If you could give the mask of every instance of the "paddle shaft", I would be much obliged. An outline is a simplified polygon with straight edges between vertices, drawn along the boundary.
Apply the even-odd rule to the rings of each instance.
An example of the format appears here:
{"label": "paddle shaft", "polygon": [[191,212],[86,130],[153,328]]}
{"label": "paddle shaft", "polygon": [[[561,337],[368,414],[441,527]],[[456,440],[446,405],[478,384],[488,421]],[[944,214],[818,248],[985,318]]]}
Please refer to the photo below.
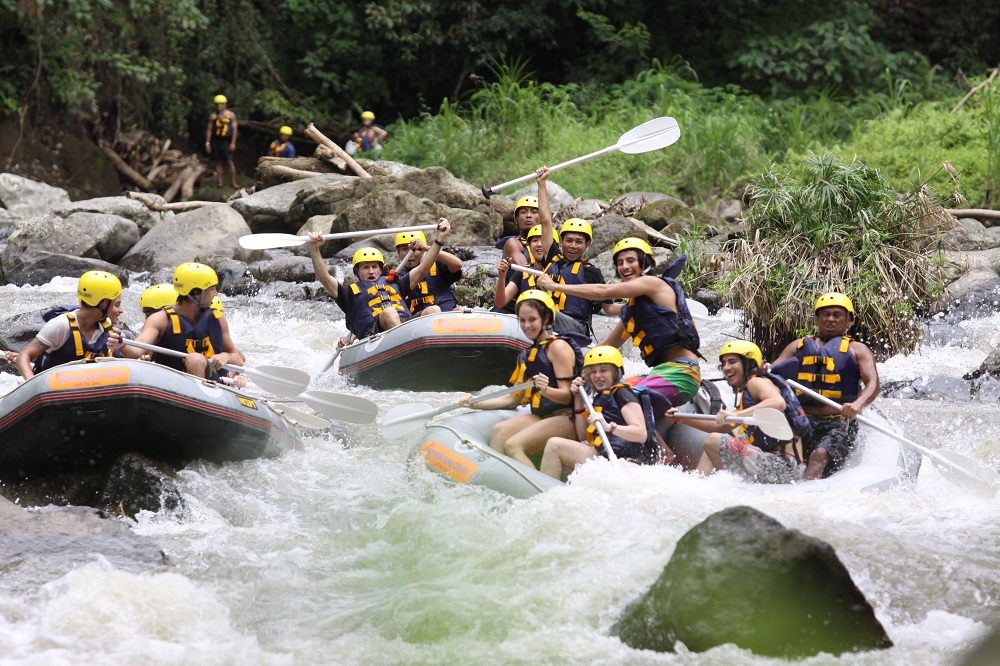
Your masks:
{"label": "paddle shaft", "polygon": [[[122,339],[122,343],[128,345],[155,352],[161,354],[178,358],[186,358],[188,354],[181,352],[133,340]],[[237,366],[229,364],[223,364],[221,368],[232,372],[241,373],[253,377],[255,373],[252,369],[241,366]]]}
{"label": "paddle shaft", "polygon": [[[608,454],[609,459],[614,465],[618,466],[618,458],[611,445],[603,426],[600,422],[595,422],[595,426]],[[580,387],[580,394],[583,401],[588,410],[592,414],[595,412],[592,400],[586,391],[584,387]]]}
{"label": "paddle shaft", "polygon": [[[745,417],[733,416],[727,416],[724,422],[729,423],[745,424],[758,427],[763,432],[769,436],[782,441],[794,439],[795,435],[782,413],[766,407],[759,416],[755,413]],[[686,413],[674,412],[673,416],[683,419],[711,421],[716,421],[716,415]],[[777,423],[764,417],[773,415]]]}
{"label": "paddle shaft", "polygon": [[[326,234],[322,235],[324,240],[335,240],[339,239],[368,237],[396,233],[423,231],[432,231],[437,229],[438,224],[428,224],[415,226],[384,229],[379,229],[360,231]],[[304,236],[304,243],[310,239],[306,236]]]}
{"label": "paddle shaft", "polygon": [[330,370],[345,347],[353,342],[355,338],[353,333],[349,334],[347,339],[342,346],[338,346],[334,353],[333,353],[319,373],[321,375]]}
{"label": "paddle shaft", "polygon": [[[658,136],[668,134],[677,130],[676,121],[673,125],[667,126],[630,140],[622,141],[628,133],[619,139],[618,143],[588,154],[575,158],[548,168],[550,173],[600,156],[619,151],[626,147],[652,139]],[[536,178],[536,174],[532,173],[492,187],[482,186],[483,195],[488,198],[495,192]],[[668,119],[657,119],[650,123]]]}
{"label": "paddle shaft", "polygon": [[[383,427],[396,425],[401,423],[418,420],[425,421],[443,413],[464,407],[462,403],[453,403],[430,411],[404,417],[383,422]],[[468,402],[469,406],[495,398],[504,396],[531,387],[534,383],[531,381],[520,383],[510,387],[490,393],[474,397]]]}

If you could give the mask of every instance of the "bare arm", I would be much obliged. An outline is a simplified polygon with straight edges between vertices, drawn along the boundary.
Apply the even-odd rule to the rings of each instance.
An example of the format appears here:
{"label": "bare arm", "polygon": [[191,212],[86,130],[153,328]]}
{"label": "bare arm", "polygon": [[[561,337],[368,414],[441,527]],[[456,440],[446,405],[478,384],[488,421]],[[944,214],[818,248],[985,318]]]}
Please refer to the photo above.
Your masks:
{"label": "bare arm", "polygon": [[32,368],[32,363],[43,355],[47,349],[46,345],[34,337],[17,355],[16,362],[16,366],[22,377],[26,380],[32,378],[35,374]]}
{"label": "bare arm", "polygon": [[450,232],[450,224],[446,218],[439,218],[437,237],[430,247],[429,251],[425,252],[420,262],[409,274],[410,284],[415,285],[422,281],[429,271],[437,259],[444,242]]}
{"label": "bare arm", "polygon": [[858,397],[853,401],[842,406],[841,413],[846,418],[855,418],[863,409],[877,398],[880,388],[880,382],[875,359],[869,348],[863,344],[852,341],[850,345],[850,350],[854,355],[857,361],[862,381],[864,385]]}
{"label": "bare arm", "polygon": [[[632,298],[643,295],[652,297],[662,288],[670,291],[672,296],[672,291],[666,283],[652,276],[643,276],[627,282],[621,282],[606,284],[601,283],[579,284],[556,284],[550,276],[539,276],[536,282],[536,286],[550,292],[557,291],[591,300],[611,300],[623,298]],[[676,310],[676,299],[672,309]]]}
{"label": "bare arm", "polygon": [[231,150],[235,150],[237,140],[238,124],[236,116],[234,113],[230,112],[231,116],[231,126],[232,132],[231,147],[230,145]]}
{"label": "bare arm", "polygon": [[770,365],[776,365],[795,356],[800,340],[798,339],[788,344],[782,351],[777,358],[772,361]]}
{"label": "bare arm", "polygon": [[224,365],[228,364],[241,366],[245,364],[244,356],[236,347],[230,335],[228,322],[223,315],[220,319],[220,325],[223,335],[223,353],[214,355],[208,360],[218,368]]}
{"label": "bare arm", "polygon": [[439,260],[448,268],[450,272],[455,273],[461,271],[463,267],[463,262],[457,256],[442,250],[439,254]]}
{"label": "bare arm", "polygon": [[747,408],[736,412],[732,412],[731,415],[747,416],[751,415],[755,410],[769,408],[781,411],[785,409],[785,402],[778,389],[771,381],[761,377],[751,377],[747,384],[747,389],[756,402],[753,406]]}
{"label": "bare arm", "polygon": [[210,145],[212,135],[214,122],[217,116],[214,112],[210,116],[208,124],[206,131],[206,143],[209,147]]}
{"label": "bare arm", "polygon": [[623,322],[620,321],[615,327],[600,344],[612,346],[619,349],[623,343],[630,337],[625,334],[625,328]]}
{"label": "bare arm", "polygon": [[549,197],[547,190],[547,180],[550,173],[548,167],[544,166],[536,170],[536,182],[538,186],[538,199],[539,205],[538,209],[539,217],[539,222],[541,226],[541,238],[543,253],[542,257],[548,257],[551,246],[553,242],[553,229],[551,207]]}
{"label": "bare arm", "polygon": [[331,276],[327,267],[320,253],[319,248],[323,241],[322,234],[315,232],[310,235],[310,242],[307,244],[316,277],[320,281],[324,288],[333,298],[337,298],[339,293],[339,282]]}

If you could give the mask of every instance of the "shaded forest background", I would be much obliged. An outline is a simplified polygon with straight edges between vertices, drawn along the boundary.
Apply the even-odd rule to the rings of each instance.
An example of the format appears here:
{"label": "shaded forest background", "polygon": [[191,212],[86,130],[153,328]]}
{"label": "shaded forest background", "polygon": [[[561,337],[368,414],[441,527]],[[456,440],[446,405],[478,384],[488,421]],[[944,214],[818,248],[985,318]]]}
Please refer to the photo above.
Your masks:
{"label": "shaded forest background", "polygon": [[[72,127],[97,140],[139,127],[190,149],[200,145],[213,95],[223,92],[241,118],[300,128],[310,121],[340,139],[355,127],[360,110],[371,109],[394,136],[385,153],[417,165],[442,164],[468,180],[501,180],[614,143],[617,134],[655,114],[674,115],[696,131],[688,151],[699,164],[683,177],[676,157],[660,171],[639,160],[642,170],[612,178],[598,170],[578,170],[570,179],[581,195],[602,196],[611,186],[670,175],[667,185],[696,202],[733,194],[745,180],[769,165],[814,150],[838,150],[846,157],[892,144],[892,137],[910,136],[909,143],[871,158],[893,178],[923,180],[950,159],[965,180],[966,195],[976,205],[994,203],[997,187],[997,112],[989,95],[979,116],[947,118],[946,112],[967,89],[1000,63],[1000,5],[972,0],[831,0],[721,0],[708,6],[693,0],[491,0],[389,0],[378,3],[335,0],[0,0],[0,116],[51,137]],[[966,151],[955,155],[907,155],[908,146],[925,151],[934,132]],[[247,134],[252,158],[274,137]]]}

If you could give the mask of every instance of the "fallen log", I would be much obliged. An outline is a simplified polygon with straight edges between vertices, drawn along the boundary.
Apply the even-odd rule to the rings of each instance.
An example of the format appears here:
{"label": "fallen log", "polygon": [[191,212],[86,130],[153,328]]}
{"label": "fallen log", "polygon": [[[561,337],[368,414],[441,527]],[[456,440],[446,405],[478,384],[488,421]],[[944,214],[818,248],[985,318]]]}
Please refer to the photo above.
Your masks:
{"label": "fallen log", "polygon": [[944,212],[948,213],[957,218],[966,218],[987,219],[1000,220],[1000,211],[989,209],[944,209]]}
{"label": "fallen log", "polygon": [[338,156],[332,149],[325,145],[319,144],[314,152],[314,156],[330,164],[342,172],[348,168],[346,161]]}
{"label": "fallen log", "polygon": [[287,166],[276,165],[270,167],[269,172],[274,175],[284,176],[292,180],[299,180],[314,177],[321,174],[316,172],[292,168]]}
{"label": "fallen log", "polygon": [[628,221],[636,228],[646,233],[649,237],[658,241],[671,247],[677,247],[680,243],[675,239],[671,238],[657,231],[643,222],[633,217],[627,217]]}
{"label": "fallen log", "polygon": [[967,93],[962,99],[951,111],[953,113],[957,111],[963,104],[977,92],[992,82],[997,77],[1000,72],[1000,68],[992,68],[990,76],[985,80],[967,92]]}
{"label": "fallen log", "polygon": [[134,184],[145,190],[153,190],[154,186],[149,180],[133,169],[118,155],[106,141],[102,140],[98,143],[99,150],[112,162],[118,172]]}
{"label": "fallen log", "polygon": [[318,143],[327,147],[332,150],[334,154],[344,160],[351,171],[361,178],[371,178],[372,176],[366,171],[347,153],[339,146],[324,135],[311,123],[305,129],[304,134]]}
{"label": "fallen log", "polygon": [[184,211],[191,210],[206,206],[215,205],[227,205],[221,202],[197,201],[193,201],[166,203],[153,199],[150,195],[140,192],[129,191],[125,193],[127,197],[138,201],[150,210],[155,212],[178,211]]}

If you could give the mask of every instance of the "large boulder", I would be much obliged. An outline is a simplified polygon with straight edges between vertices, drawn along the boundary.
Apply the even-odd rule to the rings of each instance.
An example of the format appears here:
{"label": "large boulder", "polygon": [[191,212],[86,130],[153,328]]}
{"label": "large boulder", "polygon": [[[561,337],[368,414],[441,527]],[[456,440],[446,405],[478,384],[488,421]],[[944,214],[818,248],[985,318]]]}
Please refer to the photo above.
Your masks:
{"label": "large boulder", "polygon": [[928,400],[950,402],[966,402],[970,400],[972,387],[968,380],[974,377],[961,378],[945,375],[932,374],[915,379],[909,385],[899,389],[891,394],[893,398]]}
{"label": "large boulder", "polygon": [[985,226],[977,220],[969,218],[959,219],[957,226],[944,232],[940,236],[940,246],[947,250],[970,251],[979,251],[993,249],[1000,247],[1000,238],[988,232]]}
{"label": "large boulder", "polygon": [[725,220],[714,213],[698,208],[688,207],[679,200],[668,197],[649,204],[636,213],[634,217],[648,225],[654,229],[667,235],[682,234],[693,228],[701,227],[705,229],[704,235],[712,237],[714,236],[735,234],[738,230],[737,226]]}
{"label": "large boulder", "polygon": [[9,173],[1,173],[0,178],[0,205],[8,211],[10,215],[23,218],[41,215],[71,202],[69,195],[65,190]]}
{"label": "large boulder", "polygon": [[948,323],[958,323],[967,319],[988,316],[1000,310],[1000,276],[992,268],[974,268],[947,287],[947,295],[944,321]]}
{"label": "large boulder", "polygon": [[[81,212],[98,213],[122,217],[130,220],[136,224],[141,234],[145,234],[159,222],[174,217],[173,211],[154,212],[138,201],[124,196],[110,196],[78,201],[53,209],[52,214],[65,218]],[[145,197],[160,203],[166,203],[163,198],[155,194],[146,194]]]}
{"label": "large boulder", "polygon": [[181,263],[191,261],[202,255],[217,255],[230,257],[244,262],[255,260],[259,255],[240,246],[237,240],[244,235],[249,235],[251,231],[241,215],[228,205],[221,204],[206,206],[179,214],[159,224],[148,233],[122,258],[120,265],[129,270],[139,272],[171,271]]}
{"label": "large boulder", "polygon": [[7,245],[0,258],[6,263],[14,258],[42,251],[101,260],[111,263],[118,262],[140,238],[138,226],[131,220],[115,215],[84,212],[76,212],[64,218],[51,214],[25,219],[18,223],[14,231],[7,240]]}
{"label": "large boulder", "polygon": [[893,645],[868,603],[829,544],[791,529],[750,507],[730,507],[711,516],[682,536],[659,579],[644,596],[629,606],[610,630],[632,648],[672,652],[679,641],[696,653],[730,642],[759,655],[798,660],[824,652],[834,654],[888,648]]}
{"label": "large boulder", "polygon": [[323,186],[334,183],[357,180],[357,177],[331,173],[318,175],[310,178],[278,184],[258,191],[251,195],[236,199],[229,204],[241,214],[253,233],[277,232],[282,233],[295,233],[299,225],[288,223],[289,210],[301,192],[303,196]]}
{"label": "large boulder", "polygon": [[0,274],[7,283],[19,285],[37,285],[46,284],[56,277],[64,276],[77,277],[88,271],[96,270],[105,271],[118,276],[124,286],[128,284],[128,272],[115,264],[98,259],[55,253],[42,250],[34,250],[30,253],[15,256],[7,260],[0,260]]}
{"label": "large boulder", "polygon": [[[555,182],[548,180],[546,189],[549,196],[551,210],[553,214],[559,213],[561,209],[574,203],[575,199],[569,192]],[[532,181],[530,184],[516,191],[509,195],[512,203],[516,203],[521,197],[528,196],[537,196],[538,190],[537,182]]]}
{"label": "large boulder", "polygon": [[593,232],[593,239],[589,251],[589,256],[593,256],[613,249],[617,242],[626,237],[636,237],[648,241],[648,236],[645,232],[640,230],[625,217],[618,214],[608,213],[595,220],[590,220]]}

